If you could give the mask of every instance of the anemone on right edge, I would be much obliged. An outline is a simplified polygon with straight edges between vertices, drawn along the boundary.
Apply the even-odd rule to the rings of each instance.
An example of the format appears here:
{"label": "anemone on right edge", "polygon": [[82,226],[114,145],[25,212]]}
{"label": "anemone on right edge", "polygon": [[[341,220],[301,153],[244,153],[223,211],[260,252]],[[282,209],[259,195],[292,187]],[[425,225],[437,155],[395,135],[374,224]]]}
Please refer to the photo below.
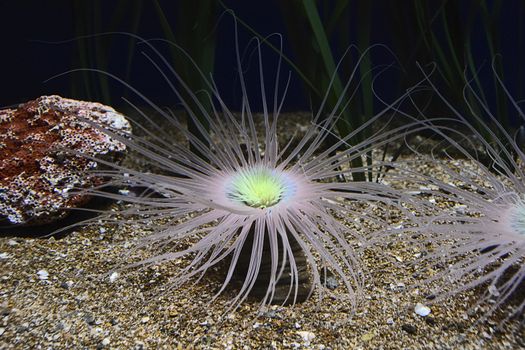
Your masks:
{"label": "anemone on right edge", "polygon": [[[466,85],[465,109],[454,106],[434,84],[430,76],[424,74],[434,99],[441,103],[441,112],[433,115],[415,102],[416,108],[427,117],[420,122],[433,134],[422,143],[409,145],[412,152],[406,159],[392,164],[393,174],[409,183],[417,203],[415,207],[421,221],[416,226],[392,230],[389,236],[395,240],[403,240],[417,245],[420,252],[409,264],[417,270],[418,282],[431,289],[436,303],[451,298],[457,298],[463,293],[469,291],[473,294],[469,311],[479,315],[479,321],[491,319],[499,324],[505,323],[511,318],[523,319],[525,304],[524,284],[525,272],[525,154],[516,137],[503,127],[494,113],[482,100],[479,93],[470,84]],[[498,76],[494,73],[521,124],[525,123],[525,116]],[[414,96],[413,101],[419,100]]]}

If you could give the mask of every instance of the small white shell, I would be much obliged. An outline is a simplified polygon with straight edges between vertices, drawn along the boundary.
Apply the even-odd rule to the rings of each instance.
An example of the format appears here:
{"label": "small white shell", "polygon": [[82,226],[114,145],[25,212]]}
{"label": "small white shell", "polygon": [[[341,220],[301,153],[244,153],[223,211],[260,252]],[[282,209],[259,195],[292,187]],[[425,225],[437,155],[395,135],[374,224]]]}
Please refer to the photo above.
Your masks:
{"label": "small white shell", "polygon": [[420,316],[424,317],[430,314],[431,313],[431,309],[428,307],[420,303],[417,303],[414,309],[414,312]]}
{"label": "small white shell", "polygon": [[298,331],[297,334],[300,335],[303,340],[304,343],[309,344],[315,338],[315,334],[311,332],[307,331]]}
{"label": "small white shell", "polygon": [[38,277],[42,280],[47,280],[49,276],[49,273],[45,270],[39,270],[37,273]]}
{"label": "small white shell", "polygon": [[112,283],[116,281],[118,279],[119,275],[119,273],[117,272],[113,272],[109,277],[109,281]]}

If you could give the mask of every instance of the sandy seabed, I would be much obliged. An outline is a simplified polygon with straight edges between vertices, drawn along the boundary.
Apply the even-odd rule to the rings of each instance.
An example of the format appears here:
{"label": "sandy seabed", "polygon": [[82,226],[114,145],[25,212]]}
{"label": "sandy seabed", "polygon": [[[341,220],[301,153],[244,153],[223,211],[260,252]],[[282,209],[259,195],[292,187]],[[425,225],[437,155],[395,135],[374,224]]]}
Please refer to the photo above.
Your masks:
{"label": "sandy seabed", "polygon": [[[141,238],[151,233],[155,225],[154,221],[145,225],[116,225],[104,224],[79,228],[60,239],[46,238],[0,237],[0,349],[234,349],[525,349],[523,324],[512,319],[499,328],[497,318],[475,323],[483,313],[483,309],[472,310],[479,291],[474,290],[439,302],[434,303],[426,286],[419,287],[415,269],[407,270],[394,262],[414,260],[415,250],[402,244],[391,245],[380,253],[368,251],[361,256],[366,273],[365,296],[353,314],[351,305],[343,299],[331,298],[318,299],[315,295],[304,303],[293,306],[273,306],[261,311],[257,302],[244,302],[239,309],[225,315],[224,311],[235,290],[229,289],[211,304],[207,303],[221,285],[220,273],[211,272],[196,284],[189,283],[178,289],[168,290],[169,281],[190,259],[181,259],[160,265],[111,275],[111,270],[128,262],[128,252]],[[430,315],[423,317],[416,314],[413,309],[418,302],[431,307]],[[185,246],[191,242],[178,242],[174,248]]]}

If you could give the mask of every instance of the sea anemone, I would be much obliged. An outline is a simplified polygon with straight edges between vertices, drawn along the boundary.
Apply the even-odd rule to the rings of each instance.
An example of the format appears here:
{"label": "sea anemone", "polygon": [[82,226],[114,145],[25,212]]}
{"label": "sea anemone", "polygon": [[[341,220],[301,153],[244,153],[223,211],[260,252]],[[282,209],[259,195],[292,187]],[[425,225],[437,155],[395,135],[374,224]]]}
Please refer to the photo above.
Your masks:
{"label": "sea anemone", "polygon": [[[427,262],[438,271],[428,276],[425,280],[435,288],[439,300],[469,290],[474,289],[481,293],[475,307],[485,305],[484,319],[499,309],[503,321],[513,316],[522,316],[525,305],[525,299],[522,292],[525,269],[524,263],[525,255],[525,156],[517,141],[500,123],[470,83],[466,84],[464,92],[465,102],[470,115],[463,114],[448,101],[427,75],[426,77],[431,89],[449,112],[446,116],[429,116],[430,112],[420,109],[420,113],[430,117],[423,122],[436,135],[432,140],[435,146],[431,155],[413,148],[418,155],[416,162],[393,164],[400,172],[403,179],[419,185],[420,200],[417,206],[421,216],[419,226],[392,231],[393,236],[419,245],[425,253],[414,264],[422,269]],[[517,103],[494,71],[496,78],[523,123],[525,116]],[[402,231],[409,234],[395,236]]]}
{"label": "sea anemone", "polygon": [[[301,299],[298,295],[306,271],[309,282],[308,295],[317,289],[321,297],[325,292],[334,295],[323,276],[329,271],[338,277],[346,292],[338,291],[337,295],[345,295],[354,307],[362,290],[364,269],[355,250],[356,244],[364,242],[361,236],[349,223],[362,221],[372,225],[387,226],[383,217],[373,215],[375,209],[392,207],[402,211],[403,194],[375,181],[350,181],[352,174],[373,171],[371,166],[349,169],[348,164],[371,153],[374,148],[383,146],[401,135],[400,128],[389,130],[382,128],[364,141],[350,146],[348,142],[387,113],[393,117],[395,110],[387,108],[348,135],[327,143],[327,139],[335,133],[334,128],[341,109],[346,107],[351,83],[350,78],[335,108],[327,113],[323,112],[324,101],[302,137],[285,141],[284,148],[278,132],[277,122],[286,92],[279,96],[280,73],[277,69],[272,101],[268,102],[264,80],[260,43],[256,42],[260,77],[258,90],[262,103],[262,128],[255,127],[258,121],[252,109],[237,44],[236,55],[243,104],[240,112],[236,115],[227,108],[212,80],[206,79],[211,95],[208,100],[213,109],[210,114],[150,42],[138,39],[152,50],[153,55],[146,54],[180,99],[181,95],[168,76],[168,72],[191,98],[205,119],[200,121],[187,102],[182,100],[185,111],[197,127],[200,135],[191,134],[175,113],[163,110],[130,86],[164,121],[159,122],[137,109],[145,121],[134,126],[144,135],[126,137],[101,126],[94,125],[141,156],[146,164],[147,172],[103,162],[114,170],[96,170],[93,175],[110,177],[112,184],[121,187],[148,188],[145,192],[136,196],[108,193],[100,189],[91,189],[90,194],[131,203],[115,211],[107,212],[94,221],[132,222],[146,226],[156,225],[153,234],[142,241],[140,246],[164,247],[168,244],[189,239],[194,241],[186,248],[162,253],[125,267],[145,266],[188,257],[188,263],[171,281],[171,287],[175,288],[192,279],[201,278],[210,268],[226,261],[229,265],[221,287],[214,299],[240,274],[243,283],[230,303],[234,309],[248,297],[256,285],[262,284],[261,305],[272,302],[295,303]],[[183,134],[187,144],[175,141],[169,127]],[[284,280],[285,296],[278,297],[274,294]],[[304,268],[298,261],[306,261],[309,268]],[[407,96],[403,96],[390,106],[395,106]],[[100,72],[123,82],[108,72]]]}

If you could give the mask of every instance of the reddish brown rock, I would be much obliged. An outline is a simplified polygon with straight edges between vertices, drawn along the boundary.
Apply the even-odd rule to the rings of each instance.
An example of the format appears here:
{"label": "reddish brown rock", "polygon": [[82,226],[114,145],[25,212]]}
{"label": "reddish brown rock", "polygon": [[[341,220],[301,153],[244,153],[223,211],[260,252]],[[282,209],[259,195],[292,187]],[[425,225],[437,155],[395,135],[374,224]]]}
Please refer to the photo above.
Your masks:
{"label": "reddish brown rock", "polygon": [[0,110],[0,216],[15,224],[25,223],[34,224],[48,223],[64,217],[68,213],[62,209],[79,207],[89,201],[89,196],[82,194],[75,194],[73,190],[101,184],[104,179],[84,176],[87,171],[97,167],[97,163],[84,157],[69,153],[65,150],[73,150],[83,154],[111,161],[117,161],[123,157],[125,146],[84,121],[89,120],[101,126],[117,129],[124,133],[131,132],[130,124],[123,115],[117,112],[113,108],[97,103],[80,101],[54,96],[44,96],[21,105],[16,109],[8,109]]}

